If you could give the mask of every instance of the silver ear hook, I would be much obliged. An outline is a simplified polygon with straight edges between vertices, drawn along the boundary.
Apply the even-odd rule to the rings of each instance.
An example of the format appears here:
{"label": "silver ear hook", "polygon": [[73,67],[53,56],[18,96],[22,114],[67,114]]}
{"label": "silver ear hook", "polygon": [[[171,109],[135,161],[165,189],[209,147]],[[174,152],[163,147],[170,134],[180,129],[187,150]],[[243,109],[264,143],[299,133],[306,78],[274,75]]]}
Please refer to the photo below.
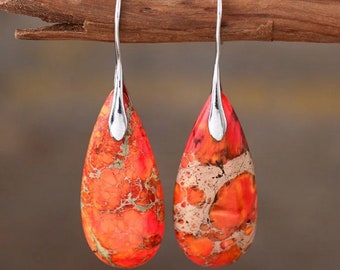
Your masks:
{"label": "silver ear hook", "polygon": [[111,110],[108,122],[110,135],[112,137],[119,142],[123,138],[126,132],[127,128],[127,118],[124,105],[123,92],[123,73],[120,52],[119,27],[120,16],[121,4],[121,0],[116,0],[115,16],[114,20],[115,24],[114,30],[115,40],[115,50],[116,64],[114,78],[114,91]]}
{"label": "silver ear hook", "polygon": [[220,32],[222,16],[222,0],[217,0],[217,13],[216,36],[216,56],[214,68],[211,96],[210,114],[209,112],[208,126],[210,134],[216,141],[221,141],[226,132],[227,127],[227,123],[222,103],[221,96],[220,74],[219,67],[220,50],[221,40],[221,36]]}

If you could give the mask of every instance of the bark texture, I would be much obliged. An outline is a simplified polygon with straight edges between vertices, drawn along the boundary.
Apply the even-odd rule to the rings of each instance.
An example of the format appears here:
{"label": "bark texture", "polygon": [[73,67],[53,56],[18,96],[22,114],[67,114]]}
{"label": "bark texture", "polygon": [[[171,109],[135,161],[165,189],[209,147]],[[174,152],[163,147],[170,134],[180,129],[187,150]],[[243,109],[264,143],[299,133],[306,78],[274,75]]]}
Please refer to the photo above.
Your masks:
{"label": "bark texture", "polygon": [[[221,34],[223,41],[234,40],[289,41],[340,43],[340,0],[223,0],[223,14]],[[216,0],[210,0],[137,0],[124,0],[122,3],[120,33],[121,42],[141,42],[145,43],[166,42],[213,41],[215,37],[216,11]],[[0,9],[13,13],[17,13],[40,18],[45,21],[54,24],[37,29],[16,30],[17,39],[36,39],[48,40],[71,39],[106,41],[113,41],[113,28],[115,0],[0,0]]]}

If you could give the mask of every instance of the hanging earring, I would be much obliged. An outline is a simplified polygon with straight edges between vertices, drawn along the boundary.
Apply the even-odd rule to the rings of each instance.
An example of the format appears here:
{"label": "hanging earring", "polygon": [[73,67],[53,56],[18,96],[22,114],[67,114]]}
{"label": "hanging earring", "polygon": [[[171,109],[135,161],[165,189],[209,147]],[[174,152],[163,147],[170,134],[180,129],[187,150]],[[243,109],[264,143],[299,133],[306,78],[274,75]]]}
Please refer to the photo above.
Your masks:
{"label": "hanging earring", "polygon": [[208,267],[217,267],[229,264],[237,260],[248,249],[254,238],[257,214],[257,197],[253,164],[247,143],[239,121],[227,97],[221,92],[219,66],[220,44],[220,32],[222,12],[222,0],[217,1],[216,54],[211,95],[206,102],[194,125],[181,160],[177,177],[174,194],[174,225],[177,239],[181,248],[189,259],[200,265]]}
{"label": "hanging earring", "polygon": [[111,266],[127,268],[131,268],[144,264],[152,258],[159,248],[164,232],[164,214],[163,195],[158,171],[150,145],[140,120],[131,103],[123,83],[123,75],[120,55],[119,36],[120,0],[117,0],[115,12],[115,45],[116,63],[114,81],[114,90],[108,96],[100,112],[92,133],[85,160],[81,188],[81,213],[84,232],[89,246],[99,259]]}

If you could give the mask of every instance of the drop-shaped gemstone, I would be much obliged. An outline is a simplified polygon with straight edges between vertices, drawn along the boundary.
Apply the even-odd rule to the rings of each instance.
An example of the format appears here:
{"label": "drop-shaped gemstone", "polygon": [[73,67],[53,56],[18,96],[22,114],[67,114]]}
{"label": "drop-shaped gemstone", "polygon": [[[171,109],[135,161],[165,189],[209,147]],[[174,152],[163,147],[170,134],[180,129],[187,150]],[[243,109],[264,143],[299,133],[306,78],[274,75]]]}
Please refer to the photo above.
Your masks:
{"label": "drop-shaped gemstone", "polygon": [[139,117],[134,109],[124,87],[124,101],[128,122],[128,128],[122,140],[117,141],[110,136],[108,124],[108,120],[112,104],[113,91],[108,96],[100,112],[92,133],[85,160],[81,188],[81,213],[84,232],[89,246],[99,259],[111,266],[127,268],[135,267],[144,264],[152,258],[159,248],[164,232],[164,214],[163,195],[158,171],[153,153]]}
{"label": "drop-shaped gemstone", "polygon": [[222,140],[218,141],[213,138],[209,132],[208,123],[211,96],[209,97],[197,119],[189,138],[181,160],[175,186],[174,199],[174,223],[176,236],[180,246],[188,258],[197,264],[208,267],[218,267],[232,263],[244,254],[254,239],[257,214],[257,198],[253,163],[241,125],[231,105],[226,96],[222,93],[222,102],[227,123],[227,129]]}

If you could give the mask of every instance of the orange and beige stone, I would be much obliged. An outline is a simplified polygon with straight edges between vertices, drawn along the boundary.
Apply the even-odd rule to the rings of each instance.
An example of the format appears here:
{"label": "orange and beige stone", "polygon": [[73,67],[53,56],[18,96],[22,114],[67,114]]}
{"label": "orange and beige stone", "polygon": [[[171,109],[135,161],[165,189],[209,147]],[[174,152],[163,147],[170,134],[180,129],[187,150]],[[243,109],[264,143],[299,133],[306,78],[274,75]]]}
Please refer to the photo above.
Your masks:
{"label": "orange and beige stone", "polygon": [[130,102],[128,95],[124,88],[124,101],[129,123],[127,132],[121,141],[117,141],[110,137],[108,126],[108,119],[112,102],[112,91],[108,96],[100,112],[92,133],[85,160],[81,188],[81,213],[84,232],[89,246],[99,259],[111,266],[126,268],[131,268],[144,264],[154,256],[159,248],[164,232],[164,214],[163,195],[158,171],[150,144],[137,114]]}
{"label": "orange and beige stone", "polygon": [[197,264],[208,267],[218,267],[232,263],[242,256],[253,241],[255,232],[257,213],[257,198],[253,163],[249,151],[247,143],[240,124],[234,111],[226,96],[222,93],[222,100],[227,122],[227,129],[226,133],[221,141],[214,140],[208,131],[208,120],[211,97],[208,99],[196,121],[186,146],[180,165],[175,187],[174,200],[174,223],[176,236],[180,246],[188,258]]}

